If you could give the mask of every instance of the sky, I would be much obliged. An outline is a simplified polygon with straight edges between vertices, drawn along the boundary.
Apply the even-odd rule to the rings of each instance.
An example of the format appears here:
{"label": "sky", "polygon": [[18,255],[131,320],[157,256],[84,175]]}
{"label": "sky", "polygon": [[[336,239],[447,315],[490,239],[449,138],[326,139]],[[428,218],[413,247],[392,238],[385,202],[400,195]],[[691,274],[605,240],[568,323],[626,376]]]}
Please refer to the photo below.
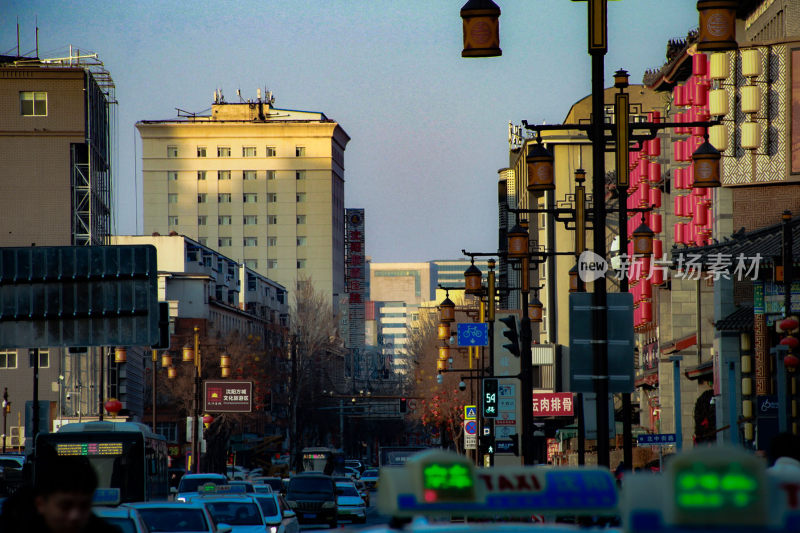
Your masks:
{"label": "sky", "polygon": [[[461,257],[461,249],[489,252],[497,250],[497,170],[508,165],[508,122],[562,123],[571,105],[590,93],[590,58],[587,52],[587,3],[567,0],[499,0],[501,58],[462,59],[462,24],[459,12],[465,0],[262,0],[258,1],[148,0],[115,3],[105,0],[0,0],[0,53],[16,53],[16,21],[20,28],[20,52],[35,51],[35,28],[38,22],[40,58],[66,56],[70,46],[97,53],[115,81],[117,101],[114,176],[114,233],[142,233],[141,145],[133,125],[139,120],[175,118],[176,108],[197,113],[208,110],[217,87],[232,102],[239,88],[244,98],[255,99],[257,87],[266,87],[274,93],[276,107],[323,112],[342,126],[351,138],[345,153],[345,205],[366,208],[366,252],[377,262],[412,262]],[[608,2],[609,51],[605,58],[606,86],[613,85],[612,72],[623,67],[631,73],[631,83],[640,83],[645,70],[664,64],[667,39],[684,37],[698,22],[695,0],[624,0]]]}

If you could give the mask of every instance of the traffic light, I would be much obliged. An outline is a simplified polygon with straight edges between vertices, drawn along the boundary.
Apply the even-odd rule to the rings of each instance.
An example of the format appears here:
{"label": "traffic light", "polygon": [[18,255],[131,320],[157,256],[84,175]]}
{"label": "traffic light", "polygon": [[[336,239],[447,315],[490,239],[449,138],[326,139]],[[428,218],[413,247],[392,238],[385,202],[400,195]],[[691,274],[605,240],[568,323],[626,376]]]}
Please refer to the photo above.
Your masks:
{"label": "traffic light", "polygon": [[169,302],[158,302],[159,306],[159,317],[158,321],[159,329],[159,341],[151,347],[154,349],[170,349],[170,339]]}
{"label": "traffic light", "polygon": [[509,435],[509,438],[512,442],[512,451],[515,456],[519,456],[519,435],[517,433]]}
{"label": "traffic light", "polygon": [[407,411],[407,399],[405,398],[401,398],[400,400],[399,409],[400,413],[406,413]]}
{"label": "traffic light", "polygon": [[502,346],[515,356],[520,358],[520,350],[518,330],[516,317],[514,315],[498,319],[508,328],[502,334],[511,342]]}
{"label": "traffic light", "polygon": [[498,409],[498,380],[495,378],[485,378],[483,381],[483,416],[486,418],[496,418]]}
{"label": "traffic light", "polygon": [[487,454],[492,455],[495,453],[495,438],[491,435],[481,435],[479,438],[479,455],[482,456]]}

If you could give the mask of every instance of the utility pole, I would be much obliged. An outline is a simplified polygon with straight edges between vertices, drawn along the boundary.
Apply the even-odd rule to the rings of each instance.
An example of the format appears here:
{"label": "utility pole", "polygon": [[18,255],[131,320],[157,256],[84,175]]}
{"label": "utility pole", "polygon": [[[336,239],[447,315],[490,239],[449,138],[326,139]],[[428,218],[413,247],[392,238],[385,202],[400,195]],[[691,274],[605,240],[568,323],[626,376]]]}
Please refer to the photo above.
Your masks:
{"label": "utility pole", "polygon": [[6,446],[7,424],[7,415],[10,408],[10,403],[8,400],[8,390],[6,386],[4,389],[2,404],[3,416],[3,431],[2,436],[3,440],[2,447],[2,453],[5,454],[6,452]]}

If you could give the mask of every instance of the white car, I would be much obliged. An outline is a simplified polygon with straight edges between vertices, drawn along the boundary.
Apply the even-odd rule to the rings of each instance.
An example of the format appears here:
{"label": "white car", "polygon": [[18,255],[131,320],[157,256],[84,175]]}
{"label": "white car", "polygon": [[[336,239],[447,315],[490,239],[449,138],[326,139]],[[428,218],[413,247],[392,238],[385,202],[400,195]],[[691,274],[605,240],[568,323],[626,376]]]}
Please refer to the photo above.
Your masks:
{"label": "white car", "polygon": [[149,533],[145,523],[137,510],[126,506],[118,507],[93,507],[93,513],[108,523],[117,527],[124,533]]}
{"label": "white car", "polygon": [[338,519],[351,520],[354,522],[366,523],[366,505],[364,501],[353,483],[336,483],[338,515]]}
{"label": "white car", "polygon": [[279,495],[273,493],[269,494],[256,494],[251,496],[259,505],[270,533],[298,533],[300,528],[296,515],[288,506]]}
{"label": "white car", "polygon": [[152,533],[231,533],[231,527],[220,527],[214,523],[208,511],[202,504],[174,502],[128,503],[124,506],[137,510],[148,529]]}
{"label": "white car", "polygon": [[199,498],[194,501],[204,505],[218,527],[232,527],[232,533],[264,533],[267,527],[259,505],[253,498],[251,494],[244,496],[239,496],[208,498]]}
{"label": "white car", "polygon": [[368,469],[363,472],[360,479],[365,485],[369,489],[374,489],[378,481],[378,477],[379,473],[377,469]]}

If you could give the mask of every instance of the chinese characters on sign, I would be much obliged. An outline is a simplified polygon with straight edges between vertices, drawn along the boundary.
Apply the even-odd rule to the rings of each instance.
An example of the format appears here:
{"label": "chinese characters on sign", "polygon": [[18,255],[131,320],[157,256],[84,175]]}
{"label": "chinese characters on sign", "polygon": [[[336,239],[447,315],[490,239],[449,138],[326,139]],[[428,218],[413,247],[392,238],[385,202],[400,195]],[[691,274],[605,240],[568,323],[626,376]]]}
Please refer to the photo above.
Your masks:
{"label": "chinese characters on sign", "polygon": [[533,393],[533,410],[534,416],[574,416],[573,405],[573,393]]}
{"label": "chinese characters on sign", "polygon": [[[708,277],[714,280],[724,279],[728,280],[733,279],[739,281],[754,280],[758,278],[760,266],[763,257],[758,253],[753,256],[746,256],[742,253],[735,255],[718,252],[705,256],[695,253],[679,253],[671,260],[665,257],[659,259],[653,258],[650,262],[650,268],[645,279],[652,279],[655,272],[661,272],[664,280],[668,279],[670,268],[674,266],[675,272],[672,277],[678,279],[699,280],[703,271]],[[640,256],[624,254],[619,254],[618,263],[614,265],[616,278],[620,280],[627,278],[634,280],[640,279],[642,264]]]}
{"label": "chinese characters on sign", "polygon": [[673,434],[642,434],[637,436],[638,445],[672,445],[676,443],[676,434],[672,433]]}
{"label": "chinese characters on sign", "polygon": [[204,410],[207,412],[252,412],[252,382],[246,381],[207,381],[204,383],[205,389],[205,406]]}
{"label": "chinese characters on sign", "polygon": [[365,256],[364,209],[346,209],[345,242],[345,249],[346,289],[348,296],[348,316],[349,331],[347,339],[348,348],[362,348],[365,342],[365,297],[366,279]]}

